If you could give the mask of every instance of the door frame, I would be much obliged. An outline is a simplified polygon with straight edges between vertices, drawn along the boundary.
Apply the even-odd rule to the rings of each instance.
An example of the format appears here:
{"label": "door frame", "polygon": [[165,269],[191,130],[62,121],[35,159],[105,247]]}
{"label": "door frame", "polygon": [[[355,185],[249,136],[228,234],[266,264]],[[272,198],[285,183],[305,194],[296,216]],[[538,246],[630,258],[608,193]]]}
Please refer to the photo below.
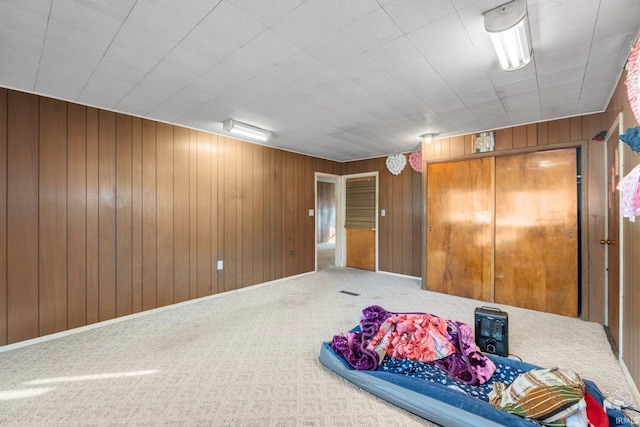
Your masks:
{"label": "door frame", "polygon": [[344,210],[342,207],[344,198],[343,191],[343,181],[340,176],[321,172],[315,172],[314,189],[314,203],[315,221],[314,234],[315,262],[315,271],[318,272],[318,213],[318,182],[326,182],[335,184],[335,198],[336,220],[336,237],[335,258],[334,262],[336,267],[344,267],[344,247],[338,243],[344,239]]}
{"label": "door frame", "polygon": [[[336,262],[338,259],[338,247],[340,247],[340,267],[346,266],[346,235],[345,228],[346,206],[346,179],[368,177],[375,177],[375,233],[374,254],[375,264],[374,271],[379,272],[379,250],[378,252],[379,241],[379,171],[372,172],[360,173],[345,175],[341,176],[341,200],[338,207],[340,222],[336,218],[337,228],[341,230],[340,237],[336,232]],[[338,194],[338,188],[336,188],[336,194]],[[335,266],[338,266],[337,261]]]}

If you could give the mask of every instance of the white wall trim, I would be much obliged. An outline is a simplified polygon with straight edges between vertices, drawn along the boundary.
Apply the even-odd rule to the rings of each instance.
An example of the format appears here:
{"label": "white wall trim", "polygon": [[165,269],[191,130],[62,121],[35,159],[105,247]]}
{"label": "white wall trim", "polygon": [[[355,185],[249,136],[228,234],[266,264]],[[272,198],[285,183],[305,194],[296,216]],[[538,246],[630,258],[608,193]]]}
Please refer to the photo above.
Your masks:
{"label": "white wall trim", "polygon": [[390,272],[379,270],[378,273],[390,275],[399,277],[403,277],[405,278],[418,280],[422,281],[422,279],[421,277],[408,275],[391,272]]}

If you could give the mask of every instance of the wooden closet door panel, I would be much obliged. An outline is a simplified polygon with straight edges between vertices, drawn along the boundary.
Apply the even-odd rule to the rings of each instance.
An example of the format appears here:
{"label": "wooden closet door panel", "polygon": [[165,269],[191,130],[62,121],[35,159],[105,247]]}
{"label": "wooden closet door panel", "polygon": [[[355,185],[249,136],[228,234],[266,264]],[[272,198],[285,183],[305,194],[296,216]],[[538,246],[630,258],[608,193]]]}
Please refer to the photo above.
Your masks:
{"label": "wooden closet door panel", "polygon": [[428,166],[427,235],[427,289],[487,301],[491,300],[492,279],[491,275],[492,259],[493,202],[494,198],[492,176],[493,158],[485,158],[450,163],[432,164]]}
{"label": "wooden closet door panel", "polygon": [[576,149],[565,149],[502,157],[496,158],[495,261],[495,302],[574,317],[578,315],[578,257],[577,248],[578,238],[577,215]]}

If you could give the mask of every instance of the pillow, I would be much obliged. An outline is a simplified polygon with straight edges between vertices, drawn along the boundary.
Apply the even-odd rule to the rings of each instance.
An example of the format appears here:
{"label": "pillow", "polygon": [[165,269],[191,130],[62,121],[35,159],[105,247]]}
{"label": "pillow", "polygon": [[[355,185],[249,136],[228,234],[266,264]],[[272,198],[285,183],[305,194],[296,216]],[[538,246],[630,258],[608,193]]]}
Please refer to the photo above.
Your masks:
{"label": "pillow", "polygon": [[572,371],[554,368],[555,369],[534,369],[520,375],[509,385],[497,382],[493,384],[493,389],[489,395],[489,402],[495,407],[520,416],[550,426],[565,426],[564,419],[579,410],[580,400],[584,397],[585,389],[584,383],[578,374]]}

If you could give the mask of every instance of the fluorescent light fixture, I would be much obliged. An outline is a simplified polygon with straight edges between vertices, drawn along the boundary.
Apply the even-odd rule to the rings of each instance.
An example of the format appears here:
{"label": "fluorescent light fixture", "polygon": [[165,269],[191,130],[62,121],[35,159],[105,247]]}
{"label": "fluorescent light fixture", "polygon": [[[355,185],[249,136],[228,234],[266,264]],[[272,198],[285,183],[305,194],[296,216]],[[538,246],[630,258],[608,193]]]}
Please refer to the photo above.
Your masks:
{"label": "fluorescent light fixture", "polygon": [[531,39],[527,14],[526,0],[515,0],[484,13],[484,23],[486,31],[489,32],[500,63],[501,68],[507,71],[514,71],[520,69],[529,64],[532,58],[532,54]]}
{"label": "fluorescent light fixture", "polygon": [[265,143],[270,141],[273,136],[272,132],[268,131],[249,125],[235,121],[235,120],[230,119],[223,122],[223,129],[226,131],[236,135],[244,137],[261,142]]}
{"label": "fluorescent light fixture", "polygon": [[429,133],[425,134],[420,136],[420,137],[424,143],[430,144],[437,135],[440,135],[437,133]]}

